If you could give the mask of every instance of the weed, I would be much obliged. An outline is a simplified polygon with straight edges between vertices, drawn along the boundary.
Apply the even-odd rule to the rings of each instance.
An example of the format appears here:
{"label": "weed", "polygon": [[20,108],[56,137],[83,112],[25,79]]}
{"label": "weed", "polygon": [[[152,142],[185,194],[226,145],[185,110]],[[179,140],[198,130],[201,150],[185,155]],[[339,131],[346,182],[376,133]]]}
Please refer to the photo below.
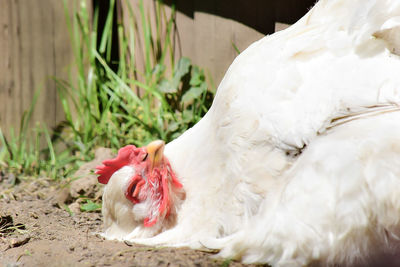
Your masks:
{"label": "weed", "polygon": [[[156,1],[156,17],[153,21],[144,9],[143,2],[139,0],[139,11],[135,13],[127,0],[124,16],[128,17],[131,25],[118,24],[120,60],[117,71],[110,67],[110,57],[113,22],[113,14],[112,9],[115,3],[110,1],[111,8],[102,33],[97,32],[98,9],[94,10],[93,28],[87,10],[83,4],[75,16],[70,16],[68,9],[65,10],[67,20],[72,17],[68,24],[75,53],[75,61],[79,77],[73,77],[68,81],[57,80],[58,88],[66,119],[59,127],[60,131],[54,133],[85,160],[91,158],[94,147],[99,146],[111,147],[116,149],[130,142],[140,146],[154,139],[162,139],[168,142],[175,138],[199,121],[211,105],[213,94],[208,88],[204,73],[198,66],[193,66],[188,58],[181,58],[176,62],[171,42],[175,11],[168,17],[161,2]],[[144,68],[141,70],[135,57],[137,53],[144,55]],[[140,21],[142,29],[138,30],[137,26]],[[168,69],[172,70],[170,75],[166,74]],[[144,45],[138,46],[139,39]],[[97,38],[97,34],[101,34],[101,38]],[[99,45],[95,42],[101,40]],[[139,13],[139,18],[134,15]]]}
{"label": "weed", "polygon": [[[65,119],[50,131],[45,125],[38,124],[33,129],[29,129],[29,123],[39,92],[36,93],[31,106],[21,118],[20,132],[16,135],[11,128],[8,141],[0,128],[0,166],[10,172],[36,176],[43,172],[54,178],[65,177],[72,174],[81,164],[93,158],[95,148],[101,146],[117,149],[126,144],[141,146],[155,139],[162,139],[168,142],[174,139],[201,119],[211,105],[214,91],[210,90],[203,70],[193,65],[188,57],[175,60],[174,48],[171,41],[174,33],[175,19],[174,7],[168,17],[161,1],[155,1],[155,19],[151,17],[140,0],[138,10],[134,10],[127,0],[124,15],[129,23],[125,25],[114,18],[115,0],[110,0],[110,7],[104,27],[101,32],[98,28],[99,10],[95,7],[91,16],[86,5],[87,1],[82,0],[69,11],[67,0],[64,0],[64,9],[74,57],[74,64],[68,80],[63,80],[54,76]],[[120,62],[111,62],[112,36],[118,34]],[[136,54],[144,55],[144,67],[140,68]],[[117,23],[117,32],[113,32],[114,23]],[[140,40],[144,44],[138,46]]]}
{"label": "weed", "polygon": [[86,203],[81,204],[80,206],[80,210],[86,212],[90,212],[97,211],[101,210],[102,205],[94,202],[93,201],[89,199],[85,199]]}

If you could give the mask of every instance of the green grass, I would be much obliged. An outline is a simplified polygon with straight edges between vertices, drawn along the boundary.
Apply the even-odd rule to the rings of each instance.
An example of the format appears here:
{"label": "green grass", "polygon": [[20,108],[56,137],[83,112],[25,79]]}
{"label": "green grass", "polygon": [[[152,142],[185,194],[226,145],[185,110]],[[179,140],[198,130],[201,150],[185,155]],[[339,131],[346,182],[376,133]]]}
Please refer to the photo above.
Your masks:
{"label": "green grass", "polygon": [[[134,10],[126,0],[125,21],[129,21],[128,25],[117,21],[117,32],[113,32],[115,0],[110,0],[110,8],[103,31],[98,31],[99,10],[95,8],[91,16],[86,5],[87,1],[81,1],[70,11],[66,0],[64,0],[64,8],[74,59],[74,65],[71,70],[69,79],[64,80],[54,76],[65,119],[49,132],[47,126],[38,124],[34,129],[29,129],[29,123],[38,94],[36,94],[31,106],[21,119],[20,132],[8,141],[0,130],[0,166],[4,166],[8,171],[30,175],[37,175],[43,172],[54,178],[68,176],[83,163],[93,158],[94,149],[101,146],[116,149],[127,144],[143,145],[154,139],[162,139],[168,142],[174,139],[201,119],[211,105],[213,97],[213,93],[202,69],[193,65],[190,59],[184,57],[177,60],[172,43],[175,24],[175,12],[173,6],[171,15],[167,15],[164,5],[159,1],[155,2],[155,17],[151,17],[151,12],[144,8],[143,1],[139,1],[139,10]],[[118,34],[120,62],[111,62],[112,43],[112,36]],[[136,55],[141,55],[143,59],[143,68]]]}
{"label": "green grass", "polygon": [[50,177],[55,178],[61,175],[68,175],[75,169],[71,165],[74,159],[67,151],[56,154],[50,135],[46,125],[42,125],[38,122],[32,129],[29,125],[40,91],[37,91],[28,110],[24,112],[20,121],[19,132],[15,132],[13,128],[10,129],[8,140],[0,128],[0,170],[5,169],[10,173],[23,174],[26,176],[37,176],[44,173]]}
{"label": "green grass", "polygon": [[23,170],[29,175],[37,174],[40,167],[39,153],[40,149],[40,135],[41,135],[38,125],[34,131],[36,133],[34,140],[28,138],[29,136],[29,124],[39,93],[36,92],[29,109],[23,113],[23,115],[20,121],[19,131],[17,134],[12,127],[10,130],[10,139],[8,140],[0,128],[0,141],[2,145],[0,148],[0,166],[1,166],[17,173]]}
{"label": "green grass", "polygon": [[[127,15],[131,26],[127,28],[122,24],[118,24],[119,49],[121,58],[116,73],[110,66],[110,62],[113,12],[110,10],[101,39],[100,45],[97,44],[97,26],[98,11],[94,9],[94,26],[91,31],[89,16],[85,8],[81,8],[69,25],[69,29],[75,53],[75,60],[78,71],[78,82],[57,80],[59,85],[59,93],[66,117],[62,134],[69,132],[70,136],[63,140],[75,140],[72,146],[84,156],[96,146],[103,146],[118,148],[127,143],[142,145],[154,139],[172,140],[197,122],[209,108],[213,95],[208,89],[204,73],[199,67],[193,66],[188,58],[181,58],[176,63],[171,41],[174,22],[174,10],[168,18],[161,2],[156,2],[156,15],[154,24],[145,10],[141,0],[139,6],[139,18],[135,18],[135,13],[127,0]],[[144,56],[144,69],[137,66],[136,52]],[[137,42],[139,38],[144,44],[139,52]],[[142,29],[139,34],[137,26],[140,21]],[[66,8],[66,18],[71,16]],[[166,74],[168,69],[173,71],[170,75]],[[110,0],[110,5],[114,6],[114,1]]]}
{"label": "green grass", "polygon": [[80,210],[86,212],[100,211],[102,206],[101,204],[96,203],[89,199],[85,199],[86,203],[80,205]]}

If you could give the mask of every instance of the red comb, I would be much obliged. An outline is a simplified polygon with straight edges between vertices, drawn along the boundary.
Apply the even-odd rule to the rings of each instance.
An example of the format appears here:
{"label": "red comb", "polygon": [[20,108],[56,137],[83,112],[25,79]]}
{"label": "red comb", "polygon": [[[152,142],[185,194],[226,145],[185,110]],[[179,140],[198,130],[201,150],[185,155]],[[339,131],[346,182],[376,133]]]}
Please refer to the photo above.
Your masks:
{"label": "red comb", "polygon": [[127,145],[119,150],[116,158],[103,161],[101,165],[96,167],[97,171],[95,173],[99,175],[98,180],[99,182],[103,184],[107,184],[110,178],[113,174],[115,172],[124,166],[130,164],[133,157],[138,153],[137,148],[133,145]]}

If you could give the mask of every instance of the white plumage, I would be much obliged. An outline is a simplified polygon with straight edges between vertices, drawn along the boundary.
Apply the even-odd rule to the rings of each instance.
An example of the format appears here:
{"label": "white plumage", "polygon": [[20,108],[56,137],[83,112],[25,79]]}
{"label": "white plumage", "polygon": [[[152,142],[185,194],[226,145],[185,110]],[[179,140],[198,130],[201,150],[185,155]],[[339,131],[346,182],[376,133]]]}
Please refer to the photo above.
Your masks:
{"label": "white plumage", "polygon": [[134,167],[127,167],[115,173],[105,188],[103,210],[106,228],[105,236],[151,245],[188,246],[195,248],[209,247],[221,249],[221,256],[238,258],[246,262],[264,262],[277,266],[300,266],[313,263],[325,264],[351,264],[371,260],[375,254],[396,252],[400,234],[400,122],[400,62],[398,54],[400,50],[400,0],[320,0],[308,14],[290,28],[257,41],[237,57],[228,70],[219,87],[212,108],[199,123],[165,147],[165,154],[183,187],[186,196],[175,196],[171,217],[150,227],[143,226],[145,203],[134,205],[124,197],[123,191],[132,173],[139,172]]}

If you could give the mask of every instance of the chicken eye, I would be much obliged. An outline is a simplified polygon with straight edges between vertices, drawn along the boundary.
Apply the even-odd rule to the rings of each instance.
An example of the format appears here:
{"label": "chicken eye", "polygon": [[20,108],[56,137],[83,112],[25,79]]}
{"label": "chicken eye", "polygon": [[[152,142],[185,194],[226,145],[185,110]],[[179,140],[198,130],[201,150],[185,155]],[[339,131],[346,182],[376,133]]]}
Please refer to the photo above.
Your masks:
{"label": "chicken eye", "polygon": [[146,153],[146,154],[142,160],[143,161],[145,161],[147,159],[148,155],[148,153]]}

